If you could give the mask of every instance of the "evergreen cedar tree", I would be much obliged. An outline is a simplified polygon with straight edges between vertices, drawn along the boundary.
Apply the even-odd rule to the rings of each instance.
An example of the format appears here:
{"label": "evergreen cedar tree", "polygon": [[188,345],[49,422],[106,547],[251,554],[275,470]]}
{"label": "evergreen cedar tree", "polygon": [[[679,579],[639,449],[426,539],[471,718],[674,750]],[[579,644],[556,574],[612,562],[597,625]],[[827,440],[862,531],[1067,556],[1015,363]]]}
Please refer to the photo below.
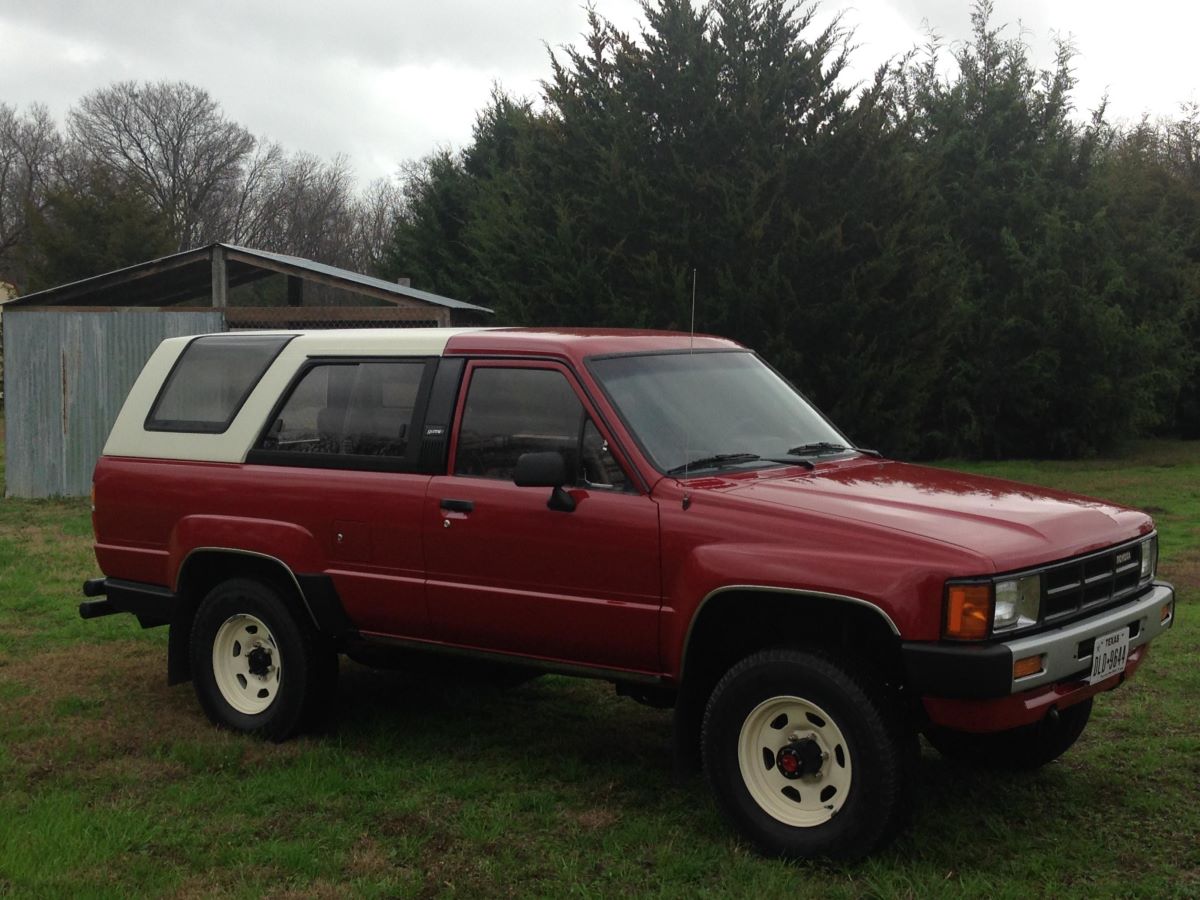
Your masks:
{"label": "evergreen cedar tree", "polygon": [[498,90],[477,119],[473,140],[462,153],[438,152],[408,172],[404,210],[386,261],[391,273],[497,309],[499,323],[689,328],[693,268],[697,270],[696,328],[733,337],[760,351],[857,441],[902,456],[1074,456],[1094,453],[1125,437],[1160,432],[1200,435],[1200,112],[1193,105],[1174,122],[1115,129],[1100,109],[1088,117],[1072,107],[1071,46],[1059,43],[1053,67],[1038,72],[1016,28],[995,26],[988,2],[974,7],[972,38],[952,49],[952,75],[939,77],[936,62],[948,52],[936,40],[853,90],[841,79],[852,41],[838,23],[819,28],[813,8],[779,0],[659,0],[644,6],[642,33],[626,35],[593,12],[583,45],[552,54],[542,105],[518,101]]}
{"label": "evergreen cedar tree", "polygon": [[[96,274],[188,246],[224,239],[391,276],[498,309],[498,324],[689,327],[693,269],[698,329],[733,337],[761,351],[860,444],[878,446],[893,456],[1080,456],[1104,450],[1125,437],[1161,433],[1200,438],[1200,105],[1187,105],[1174,120],[1113,127],[1103,113],[1072,108],[1071,46],[1062,44],[1050,69],[1037,71],[1016,27],[994,25],[990,3],[975,6],[971,39],[947,51],[935,38],[856,87],[840,79],[852,51],[841,25],[819,26],[814,8],[780,0],[656,0],[643,8],[641,34],[622,34],[594,12],[582,45],[552,55],[540,105],[516,100],[497,90],[478,118],[473,140],[462,153],[439,152],[406,169],[400,201],[386,185],[354,199],[346,166],[254,142],[204,91],[187,84],[119,82],[85,97],[70,114],[65,141],[42,106],[20,115],[0,102],[0,278],[28,291]],[[130,149],[143,132],[198,161],[183,180]],[[387,223],[397,205],[401,212],[389,245]]]}

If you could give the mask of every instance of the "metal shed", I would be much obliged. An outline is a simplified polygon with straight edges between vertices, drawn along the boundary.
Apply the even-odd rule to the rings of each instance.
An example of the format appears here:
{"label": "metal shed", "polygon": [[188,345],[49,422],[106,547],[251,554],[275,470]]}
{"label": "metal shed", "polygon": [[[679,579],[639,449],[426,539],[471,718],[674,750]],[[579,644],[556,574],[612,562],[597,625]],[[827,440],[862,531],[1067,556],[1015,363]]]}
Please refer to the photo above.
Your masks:
{"label": "metal shed", "polygon": [[167,337],[244,328],[409,327],[480,323],[492,310],[306,259],[223,244],[214,244],[26,296],[4,303],[3,340],[6,466],[6,497],[84,496],[89,492],[92,470],[128,390],[156,345]]}

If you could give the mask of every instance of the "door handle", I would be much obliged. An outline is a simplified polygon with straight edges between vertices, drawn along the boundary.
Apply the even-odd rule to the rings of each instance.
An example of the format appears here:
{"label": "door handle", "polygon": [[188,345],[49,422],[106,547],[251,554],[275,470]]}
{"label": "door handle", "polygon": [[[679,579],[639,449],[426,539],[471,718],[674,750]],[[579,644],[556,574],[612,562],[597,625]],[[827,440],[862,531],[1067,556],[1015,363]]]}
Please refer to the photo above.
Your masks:
{"label": "door handle", "polygon": [[453,511],[466,513],[473,511],[474,505],[473,501],[468,500],[443,498],[440,502],[441,509],[448,511]]}

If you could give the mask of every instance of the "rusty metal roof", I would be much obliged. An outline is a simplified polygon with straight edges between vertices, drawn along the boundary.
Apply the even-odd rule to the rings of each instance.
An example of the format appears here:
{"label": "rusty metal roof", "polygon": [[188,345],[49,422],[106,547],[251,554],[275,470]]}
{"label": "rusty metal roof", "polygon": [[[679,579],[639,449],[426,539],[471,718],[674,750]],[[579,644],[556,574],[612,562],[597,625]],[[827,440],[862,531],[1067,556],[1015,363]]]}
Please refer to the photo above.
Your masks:
{"label": "rusty metal roof", "polygon": [[188,300],[202,299],[200,306],[208,306],[212,285],[212,259],[216,248],[224,249],[228,284],[231,288],[277,274],[290,275],[393,303],[410,300],[456,310],[491,313],[491,309],[303,258],[221,243],[204,246],[23,296],[5,303],[5,308],[65,306],[78,307],[164,307],[184,305]]}

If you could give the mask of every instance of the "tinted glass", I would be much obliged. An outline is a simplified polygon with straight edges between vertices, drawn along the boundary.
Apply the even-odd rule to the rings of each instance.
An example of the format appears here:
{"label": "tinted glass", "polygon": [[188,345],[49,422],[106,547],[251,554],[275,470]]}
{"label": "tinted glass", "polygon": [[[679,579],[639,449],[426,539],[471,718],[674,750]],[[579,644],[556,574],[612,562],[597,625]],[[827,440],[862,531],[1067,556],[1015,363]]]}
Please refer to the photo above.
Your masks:
{"label": "tinted glass", "polygon": [[198,338],[189,343],[178,360],[147,418],[146,428],[152,430],[210,433],[219,433],[226,430],[249,394],[291,336],[273,335],[222,335]]}
{"label": "tinted glass", "polygon": [[583,408],[568,381],[560,372],[538,369],[478,368],[472,375],[460,426],[455,464],[455,474],[511,480],[518,456],[526,452],[558,450],[567,458],[569,472],[578,465],[578,451],[583,421]]}
{"label": "tinted glass", "polygon": [[689,462],[720,454],[754,454],[760,457],[781,457],[800,445],[824,441],[845,445],[846,440],[779,376],[749,352],[703,352],[621,357],[590,360],[589,366],[648,455],[661,471],[670,471]]}
{"label": "tinted glass", "polygon": [[333,454],[351,457],[402,457],[406,453],[413,414],[426,364],[422,362],[361,363],[317,365],[308,370],[294,389],[261,444],[259,449],[301,453]]}

